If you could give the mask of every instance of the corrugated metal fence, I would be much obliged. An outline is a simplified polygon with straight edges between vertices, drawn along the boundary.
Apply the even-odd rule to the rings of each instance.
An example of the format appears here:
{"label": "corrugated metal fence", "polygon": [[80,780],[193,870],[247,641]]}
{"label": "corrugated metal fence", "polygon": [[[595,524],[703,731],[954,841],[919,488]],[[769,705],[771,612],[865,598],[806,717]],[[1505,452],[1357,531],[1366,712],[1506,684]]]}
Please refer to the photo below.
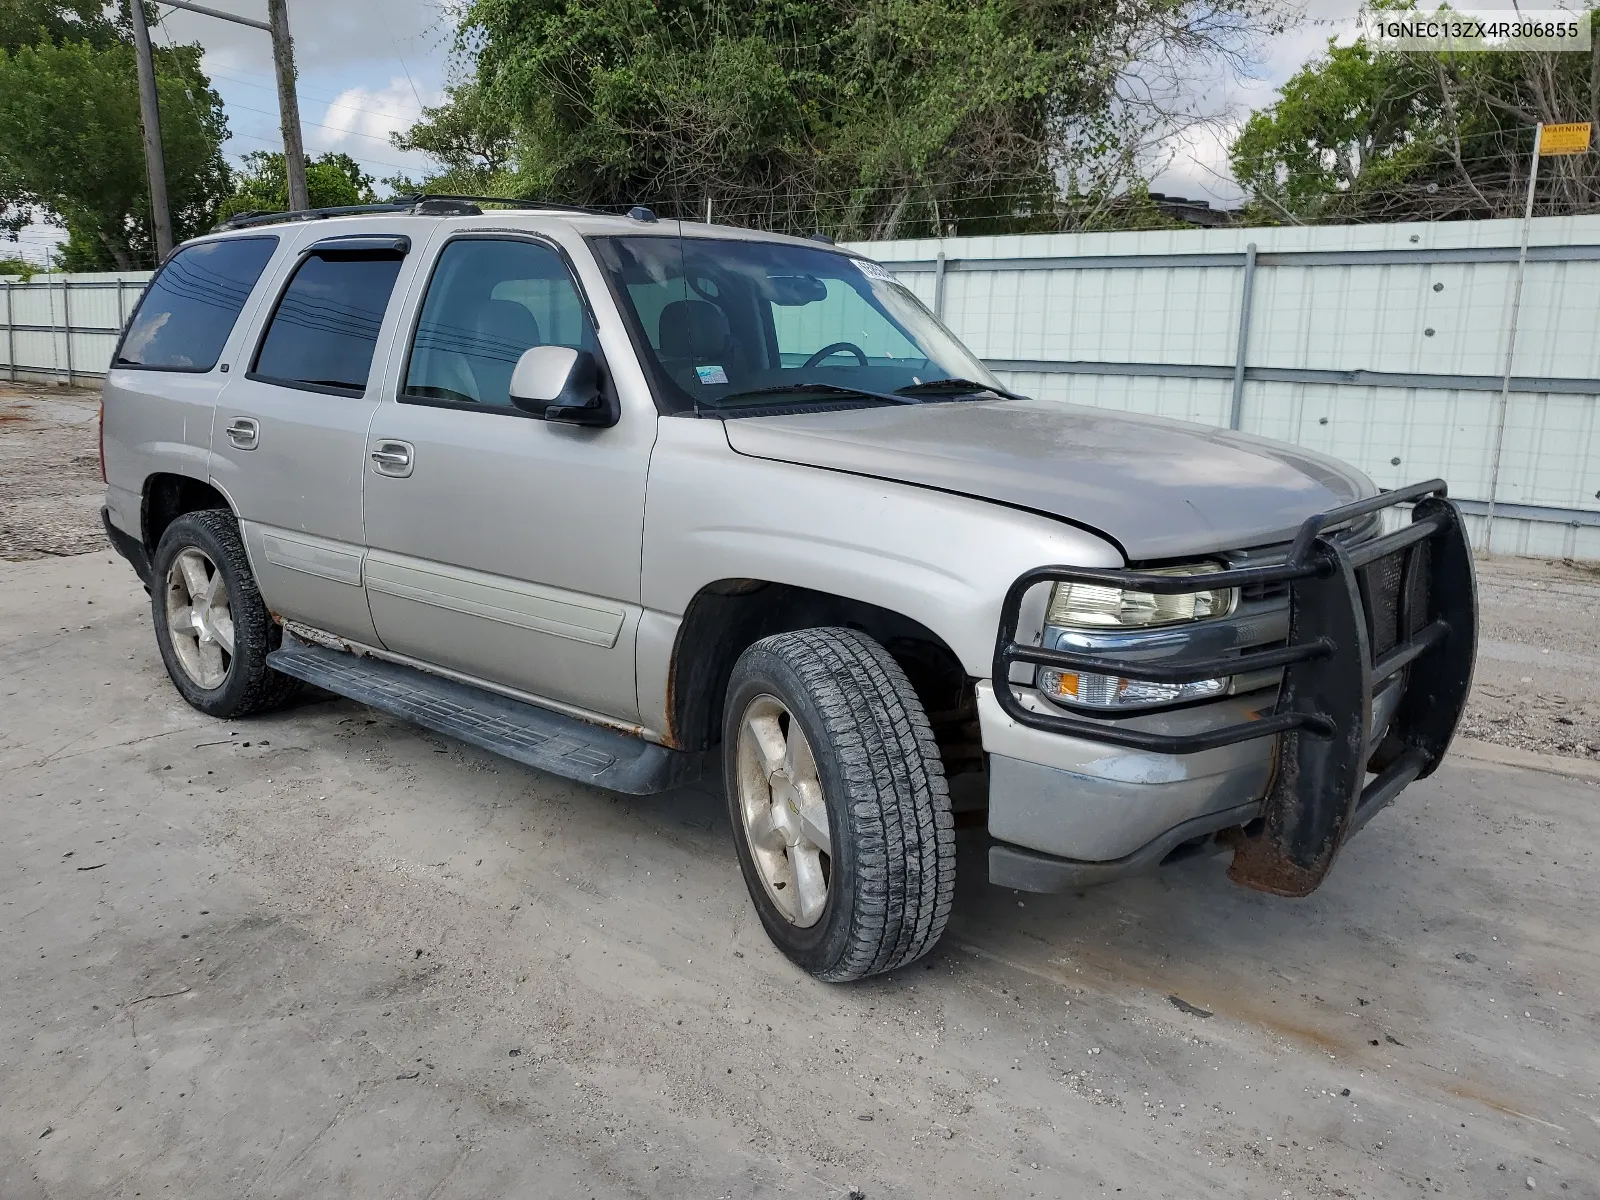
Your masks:
{"label": "corrugated metal fence", "polygon": [[0,372],[8,379],[54,380],[63,383],[92,384],[104,375],[118,336],[151,275],[151,271],[107,273],[40,274],[25,282],[15,277],[0,277]]}
{"label": "corrugated metal fence", "polygon": [[[1600,226],[1600,216],[1535,220],[1508,403],[1500,399],[1520,227],[1519,221],[970,238],[862,244],[854,247],[884,262],[1015,389],[1050,398],[1169,416],[1290,441],[1354,463],[1385,487],[1442,475],[1477,523],[1495,486],[1494,549],[1507,553],[1600,558]],[[90,382],[103,374],[119,331],[148,277],[147,271],[0,282],[0,375]]]}
{"label": "corrugated metal fence", "polygon": [[1169,416],[1293,442],[1354,463],[1385,487],[1441,475],[1478,524],[1489,496],[1499,447],[1494,550],[1525,555],[1600,557],[1600,216],[1535,220],[1502,437],[1502,392],[1520,221],[944,239],[856,245],[891,268],[1017,391],[1074,402]]}

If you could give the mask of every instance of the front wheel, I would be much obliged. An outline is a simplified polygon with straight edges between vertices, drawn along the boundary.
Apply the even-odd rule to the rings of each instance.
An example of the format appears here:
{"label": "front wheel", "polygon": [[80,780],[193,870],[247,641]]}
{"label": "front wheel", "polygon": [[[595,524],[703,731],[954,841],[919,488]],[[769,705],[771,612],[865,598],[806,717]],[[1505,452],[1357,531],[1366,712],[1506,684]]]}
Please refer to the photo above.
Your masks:
{"label": "front wheel", "polygon": [[795,963],[824,981],[843,982],[897,969],[928,952],[938,940],[948,920],[954,891],[955,846],[947,784],[927,716],[900,667],[880,644],[859,632],[841,628],[819,628],[770,636],[747,649],[734,667],[728,690],[723,733],[725,781],[741,867],[762,923],[775,944]]}

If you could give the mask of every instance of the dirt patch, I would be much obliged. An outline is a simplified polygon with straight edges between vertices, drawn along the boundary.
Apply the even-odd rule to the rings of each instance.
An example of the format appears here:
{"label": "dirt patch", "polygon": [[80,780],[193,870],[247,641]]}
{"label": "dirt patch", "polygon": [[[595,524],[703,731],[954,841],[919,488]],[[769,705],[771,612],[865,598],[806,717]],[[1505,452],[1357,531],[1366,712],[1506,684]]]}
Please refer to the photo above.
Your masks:
{"label": "dirt patch", "polygon": [[1541,752],[1600,760],[1600,621],[1600,572],[1582,565],[1527,559],[1496,558],[1478,563],[1481,627],[1475,682],[1463,732],[1481,740]]}
{"label": "dirt patch", "polygon": [[0,558],[14,561],[79,554],[103,548],[106,542],[98,513],[104,498],[98,458],[98,394],[87,390],[17,384],[0,388]]}

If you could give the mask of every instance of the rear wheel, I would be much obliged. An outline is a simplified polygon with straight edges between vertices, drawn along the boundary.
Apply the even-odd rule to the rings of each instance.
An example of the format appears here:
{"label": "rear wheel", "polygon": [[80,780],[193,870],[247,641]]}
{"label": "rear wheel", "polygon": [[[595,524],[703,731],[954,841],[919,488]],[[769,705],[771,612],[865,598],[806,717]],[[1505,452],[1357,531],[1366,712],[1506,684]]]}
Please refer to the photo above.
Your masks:
{"label": "rear wheel", "polygon": [[232,718],[269,710],[284,704],[298,689],[297,681],[268,669],[265,656],[281,642],[281,630],[271,619],[256,587],[235,520],[225,510],[204,510],[181,515],[165,529],[152,563],[152,612],[158,644],[171,680],[189,704],[213,717]]}
{"label": "rear wheel", "polygon": [[844,628],[820,628],[771,636],[746,650],[730,678],[724,723],[724,763],[731,817],[746,884],[769,936],[788,957],[821,980],[848,981],[895,969],[925,954],[936,943],[948,920],[954,889],[954,837],[946,780],[925,712],[901,669],[876,640]]}

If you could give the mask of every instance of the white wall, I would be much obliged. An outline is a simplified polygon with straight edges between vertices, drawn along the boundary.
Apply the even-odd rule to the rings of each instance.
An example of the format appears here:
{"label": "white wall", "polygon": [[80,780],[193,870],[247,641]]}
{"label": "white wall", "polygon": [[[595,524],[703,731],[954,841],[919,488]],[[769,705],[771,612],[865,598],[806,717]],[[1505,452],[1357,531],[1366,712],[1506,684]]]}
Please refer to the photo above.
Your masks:
{"label": "white wall", "polygon": [[[1055,399],[1226,426],[1231,422],[1246,246],[1258,249],[1238,421],[1242,430],[1297,443],[1354,463],[1385,487],[1441,476],[1474,515],[1489,497],[1521,222],[1489,222],[1021,236],[900,241],[852,246],[884,262],[1017,390]],[[1496,489],[1495,549],[1518,553],[1600,559],[1600,216],[1534,221]]]}

